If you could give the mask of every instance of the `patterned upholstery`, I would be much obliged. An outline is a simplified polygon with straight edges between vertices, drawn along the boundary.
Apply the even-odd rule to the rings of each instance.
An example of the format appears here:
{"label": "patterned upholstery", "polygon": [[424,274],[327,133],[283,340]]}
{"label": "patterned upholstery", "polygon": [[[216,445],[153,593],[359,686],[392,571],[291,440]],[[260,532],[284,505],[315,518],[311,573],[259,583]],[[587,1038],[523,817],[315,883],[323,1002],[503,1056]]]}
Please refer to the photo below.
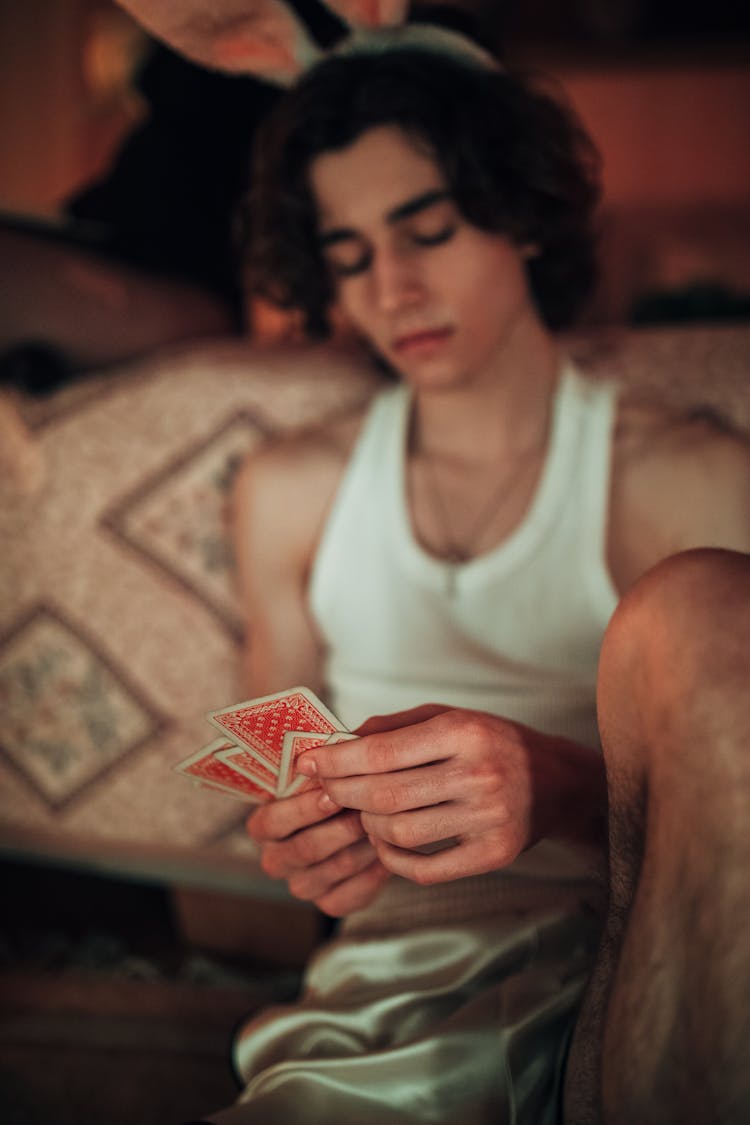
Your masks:
{"label": "patterned upholstery", "polygon": [[[270,894],[243,829],[247,806],[190,786],[169,767],[211,739],[204,713],[242,698],[239,655],[241,630],[226,523],[226,499],[232,473],[246,452],[271,435],[308,424],[364,401],[378,382],[360,363],[330,350],[265,350],[219,342],[170,351],[113,372],[84,379],[47,399],[0,399],[0,846],[11,851],[70,857],[119,870],[190,879],[212,885],[245,887],[253,880]],[[629,332],[572,341],[573,354],[589,368],[618,375],[680,408],[704,406],[750,433],[750,326]]]}
{"label": "patterned upholstery", "polygon": [[204,712],[243,698],[239,656],[241,628],[227,529],[227,494],[234,469],[248,451],[269,436],[351,407],[371,393],[375,377],[335,354],[305,352],[259,353],[233,344],[174,351],[112,373],[85,379],[48,399],[6,401],[0,420],[0,541],[0,847],[107,863],[127,871],[214,877],[252,872],[252,847],[242,828],[248,807],[191,786],[169,767],[213,738]]}

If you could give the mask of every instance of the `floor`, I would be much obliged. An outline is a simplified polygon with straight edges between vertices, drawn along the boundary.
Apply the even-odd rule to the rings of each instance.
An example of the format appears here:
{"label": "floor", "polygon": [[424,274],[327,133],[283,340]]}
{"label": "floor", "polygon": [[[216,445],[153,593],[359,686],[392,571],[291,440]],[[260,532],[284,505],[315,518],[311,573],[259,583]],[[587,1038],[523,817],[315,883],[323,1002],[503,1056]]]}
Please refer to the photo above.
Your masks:
{"label": "floor", "polygon": [[182,1125],[233,1102],[238,1088],[230,1066],[229,1046],[233,1029],[248,1013],[297,994],[300,972],[242,960],[184,945],[173,918],[169,893],[162,888],[34,865],[4,862],[0,863],[1,898],[0,937],[0,1119],[6,1125]]}

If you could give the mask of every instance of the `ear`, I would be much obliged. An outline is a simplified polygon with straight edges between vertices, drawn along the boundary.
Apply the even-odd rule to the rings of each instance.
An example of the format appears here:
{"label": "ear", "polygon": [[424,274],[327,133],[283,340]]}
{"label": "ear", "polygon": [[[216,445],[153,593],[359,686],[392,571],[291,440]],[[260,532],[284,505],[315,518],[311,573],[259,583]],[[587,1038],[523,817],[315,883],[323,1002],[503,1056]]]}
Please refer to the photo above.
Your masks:
{"label": "ear", "polygon": [[133,16],[146,30],[181,54],[206,67],[237,73],[252,74],[286,86],[320,56],[320,52],[304,25],[282,0],[214,0],[209,4],[202,0],[118,0],[119,4]]}
{"label": "ear", "polygon": [[409,0],[325,0],[326,5],[332,10],[350,27],[382,27],[403,25],[406,21],[409,8]]}

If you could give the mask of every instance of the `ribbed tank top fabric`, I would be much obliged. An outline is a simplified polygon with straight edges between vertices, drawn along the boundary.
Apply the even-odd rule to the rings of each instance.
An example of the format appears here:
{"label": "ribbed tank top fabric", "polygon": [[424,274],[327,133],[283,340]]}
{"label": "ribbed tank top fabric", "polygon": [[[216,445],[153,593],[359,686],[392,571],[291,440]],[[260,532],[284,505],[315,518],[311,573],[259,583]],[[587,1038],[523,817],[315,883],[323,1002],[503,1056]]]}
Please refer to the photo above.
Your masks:
{"label": "ribbed tank top fabric", "polygon": [[447,593],[446,564],[428,554],[413,537],[406,501],[405,448],[411,401],[410,389],[402,384],[384,391],[372,404],[329,515],[310,576],[309,604],[327,651],[325,672],[331,707],[351,727],[370,715],[433,702],[491,711],[594,746],[598,744],[594,706],[596,671],[602,634],[618,600],[605,561],[611,437],[616,398],[614,384],[586,380],[568,363],[561,373],[554,404],[547,456],[525,518],[499,546],[459,567],[453,597]]}
{"label": "ribbed tank top fabric", "polygon": [[[598,748],[595,691],[599,646],[618,599],[606,567],[606,537],[612,433],[617,397],[616,384],[587,380],[568,362],[562,369],[554,401],[547,455],[527,514],[513,532],[495,548],[459,567],[454,594],[447,593],[446,566],[421,548],[411,529],[406,497],[405,451],[412,396],[404,384],[385,390],[371,405],[329,515],[312,571],[309,590],[310,607],[327,650],[325,670],[331,708],[350,729],[369,717],[431,702],[483,710]],[[483,915],[522,909],[550,892],[550,881],[565,895],[591,900],[590,879],[600,884],[603,857],[596,851],[545,839],[520,857],[510,868],[467,880],[420,889],[392,878],[371,907],[347,918],[342,931],[354,935],[397,925],[406,913],[426,924],[445,924],[455,912]]]}

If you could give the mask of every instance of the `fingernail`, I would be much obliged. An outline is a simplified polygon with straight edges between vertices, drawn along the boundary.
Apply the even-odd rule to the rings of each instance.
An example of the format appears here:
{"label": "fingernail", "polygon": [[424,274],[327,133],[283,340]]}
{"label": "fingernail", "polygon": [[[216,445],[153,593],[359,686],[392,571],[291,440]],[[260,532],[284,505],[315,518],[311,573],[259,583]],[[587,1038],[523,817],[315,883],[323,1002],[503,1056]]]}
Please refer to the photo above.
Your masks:
{"label": "fingernail", "polygon": [[317,764],[314,758],[309,755],[301,755],[297,760],[296,767],[299,773],[307,777],[314,777],[317,773]]}
{"label": "fingernail", "polygon": [[327,793],[323,793],[318,800],[318,807],[323,811],[327,812],[331,811],[337,807],[335,803],[328,795]]}

